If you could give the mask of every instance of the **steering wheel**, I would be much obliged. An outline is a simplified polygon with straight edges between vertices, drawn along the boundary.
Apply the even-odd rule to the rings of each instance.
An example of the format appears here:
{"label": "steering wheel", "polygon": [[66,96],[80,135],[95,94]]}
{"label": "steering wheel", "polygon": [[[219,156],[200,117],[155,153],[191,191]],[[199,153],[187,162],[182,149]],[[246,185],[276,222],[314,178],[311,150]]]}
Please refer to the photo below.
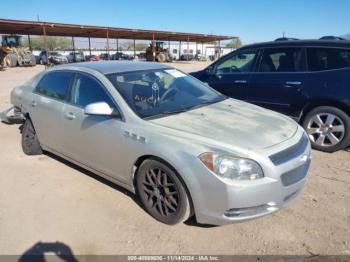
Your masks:
{"label": "steering wheel", "polygon": [[235,72],[239,71],[238,67],[234,65],[232,65],[231,68],[231,72],[234,71]]}
{"label": "steering wheel", "polygon": [[160,102],[167,100],[172,97],[176,94],[176,91],[179,91],[178,87],[175,86],[175,87],[170,86],[161,97],[160,100]]}
{"label": "steering wheel", "polygon": [[180,91],[176,84],[175,85],[175,81],[169,86],[168,90],[166,90],[160,99],[160,102],[167,100],[172,97],[176,94],[176,91]]}

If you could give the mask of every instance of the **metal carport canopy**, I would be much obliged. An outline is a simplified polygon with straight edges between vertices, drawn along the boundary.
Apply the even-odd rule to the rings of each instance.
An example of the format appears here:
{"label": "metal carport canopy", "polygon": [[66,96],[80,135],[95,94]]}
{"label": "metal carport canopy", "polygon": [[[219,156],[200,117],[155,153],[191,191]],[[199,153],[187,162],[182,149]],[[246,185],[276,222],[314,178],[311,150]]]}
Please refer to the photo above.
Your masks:
{"label": "metal carport canopy", "polygon": [[133,39],[142,40],[153,40],[153,36],[155,40],[172,41],[177,41],[208,42],[233,39],[238,37],[230,36],[199,34],[164,31],[137,29],[133,29],[110,27],[69,24],[48,22],[44,22],[3,19],[0,19],[0,34],[40,35],[43,35],[44,27],[47,36],[69,36],[80,37],[103,38]]}

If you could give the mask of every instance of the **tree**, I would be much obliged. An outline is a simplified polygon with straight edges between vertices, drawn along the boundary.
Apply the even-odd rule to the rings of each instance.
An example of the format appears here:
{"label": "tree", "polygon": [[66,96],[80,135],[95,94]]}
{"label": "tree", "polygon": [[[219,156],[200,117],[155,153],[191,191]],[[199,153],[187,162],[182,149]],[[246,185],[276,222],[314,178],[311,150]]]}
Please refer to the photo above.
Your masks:
{"label": "tree", "polygon": [[145,51],[147,49],[148,45],[144,43],[137,43],[135,46],[136,51]]}
{"label": "tree", "polygon": [[[72,44],[70,40],[64,37],[58,37],[48,36],[47,39],[48,50],[63,50],[72,49]],[[43,35],[38,37],[32,37],[31,40],[31,46],[33,50],[41,50],[45,48],[44,45],[44,39]],[[23,46],[25,47],[29,47],[29,43],[27,38],[25,38],[23,42]]]}
{"label": "tree", "polygon": [[236,39],[232,39],[227,45],[226,43],[226,47],[229,47],[236,48],[236,49],[242,46],[242,42],[241,42],[240,38],[234,38]]}

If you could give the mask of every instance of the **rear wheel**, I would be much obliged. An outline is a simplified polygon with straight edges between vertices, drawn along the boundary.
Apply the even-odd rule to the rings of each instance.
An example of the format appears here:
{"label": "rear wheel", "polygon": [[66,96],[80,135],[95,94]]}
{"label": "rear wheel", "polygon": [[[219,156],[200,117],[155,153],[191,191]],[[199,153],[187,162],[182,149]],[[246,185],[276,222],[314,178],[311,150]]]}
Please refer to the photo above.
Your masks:
{"label": "rear wheel", "polygon": [[333,107],[326,106],[322,106],[314,109],[307,114],[303,122],[303,126],[307,133],[311,141],[312,147],[318,150],[326,152],[334,152],[343,149],[349,145],[350,141],[350,119],[348,115],[343,111],[337,108]]}
{"label": "rear wheel", "polygon": [[148,159],[143,162],[139,169],[137,176],[137,191],[144,206],[148,213],[161,222],[171,225],[182,222],[188,219],[191,213],[191,206],[184,186],[172,168],[162,162],[152,159]]}
{"label": "rear wheel", "polygon": [[36,64],[36,58],[32,53],[30,56],[30,66],[35,66]]}
{"label": "rear wheel", "polygon": [[6,60],[7,66],[10,67],[16,67],[18,62],[17,59],[17,58],[16,54],[10,53],[8,54],[7,54],[5,58]]}
{"label": "rear wheel", "polygon": [[157,61],[162,63],[166,61],[166,57],[164,53],[159,53],[157,57]]}
{"label": "rear wheel", "polygon": [[24,153],[28,155],[38,155],[42,154],[42,151],[38,137],[32,123],[30,119],[26,119],[26,120],[23,126],[22,133],[22,148]]}

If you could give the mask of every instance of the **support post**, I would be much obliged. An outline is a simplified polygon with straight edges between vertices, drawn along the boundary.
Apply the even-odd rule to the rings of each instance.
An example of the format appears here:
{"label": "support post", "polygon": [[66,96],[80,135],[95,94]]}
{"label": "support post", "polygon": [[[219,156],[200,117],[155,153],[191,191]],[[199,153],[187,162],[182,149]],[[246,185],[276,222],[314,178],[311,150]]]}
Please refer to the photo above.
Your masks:
{"label": "support post", "polygon": [[204,55],[204,43],[202,41],[202,55]]}
{"label": "support post", "polygon": [[47,56],[48,54],[48,45],[47,41],[46,28],[47,27],[43,26],[43,30],[44,40],[44,48],[46,52]]}
{"label": "support post", "polygon": [[117,54],[119,50],[119,42],[117,37],[116,42]]}
{"label": "support post", "polygon": [[108,28],[106,33],[107,43],[107,55],[109,61],[110,59],[109,44],[109,32]]}
{"label": "support post", "polygon": [[134,50],[134,61],[136,57],[136,41],[134,38],[133,42]]}
{"label": "support post", "polygon": [[181,57],[181,45],[182,45],[180,40],[179,43],[179,61]]}
{"label": "support post", "polygon": [[219,49],[219,56],[218,56],[220,59],[221,55],[221,42],[219,39],[218,43]]}
{"label": "support post", "polygon": [[[189,37],[187,37],[187,53],[190,54],[189,45]],[[187,61],[189,58],[189,56],[187,56]]]}
{"label": "support post", "polygon": [[29,33],[28,35],[28,44],[30,51],[32,51],[31,40]]}
{"label": "support post", "polygon": [[91,41],[90,37],[88,37],[89,48],[89,52],[90,58],[92,54],[91,49]]}
{"label": "support post", "polygon": [[153,58],[153,62],[155,62],[156,58],[155,43],[155,35],[153,32],[152,39],[152,50]]}
{"label": "support post", "polygon": [[196,47],[195,54],[198,58],[197,54],[198,56],[198,42],[196,42],[195,47]]}
{"label": "support post", "polygon": [[76,58],[75,49],[74,37],[72,35],[72,41],[73,55],[73,62],[76,62]]}

